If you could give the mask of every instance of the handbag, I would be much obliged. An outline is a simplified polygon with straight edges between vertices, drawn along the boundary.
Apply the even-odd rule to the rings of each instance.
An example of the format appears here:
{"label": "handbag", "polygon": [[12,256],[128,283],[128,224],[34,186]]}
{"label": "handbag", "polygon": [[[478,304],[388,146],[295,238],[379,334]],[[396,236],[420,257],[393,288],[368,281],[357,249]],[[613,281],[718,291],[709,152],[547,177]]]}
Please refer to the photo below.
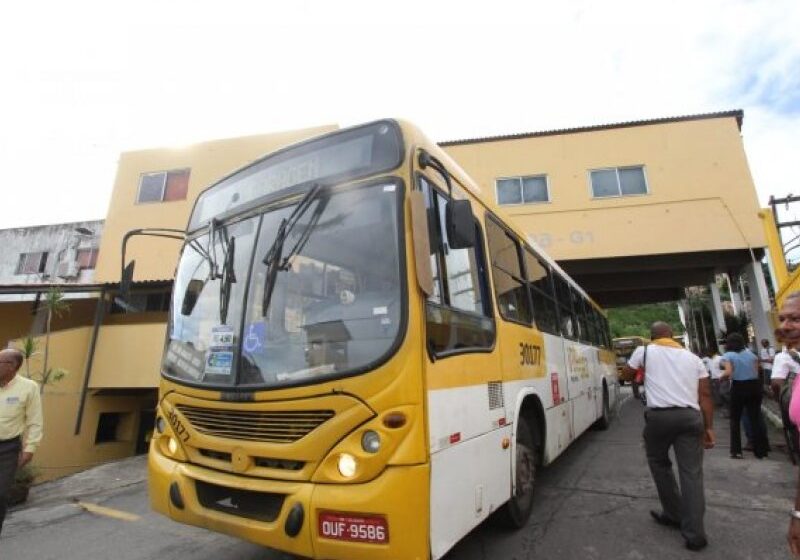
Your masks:
{"label": "handbag", "polygon": [[647,345],[645,345],[642,366],[639,368],[637,368],[634,379],[634,383],[641,385],[644,385],[644,380],[646,364],[647,349]]}

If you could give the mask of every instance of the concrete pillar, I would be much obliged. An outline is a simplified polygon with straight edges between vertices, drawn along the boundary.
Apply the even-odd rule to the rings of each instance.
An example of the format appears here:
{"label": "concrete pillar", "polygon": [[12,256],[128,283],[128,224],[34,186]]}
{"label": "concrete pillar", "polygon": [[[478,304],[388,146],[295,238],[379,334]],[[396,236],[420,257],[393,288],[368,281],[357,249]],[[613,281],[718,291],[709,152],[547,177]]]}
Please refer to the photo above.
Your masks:
{"label": "concrete pillar", "polygon": [[773,346],[775,343],[773,332],[773,328],[769,319],[768,313],[770,309],[770,302],[766,285],[766,281],[760,263],[751,263],[744,267],[745,276],[748,283],[751,298],[750,302],[751,318],[757,344],[763,339],[768,339]]}
{"label": "concrete pillar", "polygon": [[715,341],[719,342],[721,330],[722,331],[726,329],[724,316],[719,289],[715,280],[709,286],[711,297],[711,313],[715,335]]}
{"label": "concrete pillar", "polygon": [[695,338],[697,335],[697,330],[693,312],[688,300],[684,299],[678,302],[678,307],[679,317],[684,327],[684,346],[688,349],[693,349],[695,342]]}
{"label": "concrete pillar", "polygon": [[737,315],[744,311],[742,296],[740,290],[740,283],[738,280],[738,275],[734,275],[731,279],[732,273],[729,273],[725,275],[731,297],[731,301],[734,315]]}

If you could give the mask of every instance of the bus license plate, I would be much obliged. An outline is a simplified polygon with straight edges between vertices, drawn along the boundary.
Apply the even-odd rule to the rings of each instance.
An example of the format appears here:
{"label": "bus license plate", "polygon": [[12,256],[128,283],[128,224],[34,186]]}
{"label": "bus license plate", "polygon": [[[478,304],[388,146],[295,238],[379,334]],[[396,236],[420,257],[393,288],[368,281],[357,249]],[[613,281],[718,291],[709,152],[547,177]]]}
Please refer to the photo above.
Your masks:
{"label": "bus license plate", "polygon": [[374,544],[384,544],[389,542],[388,525],[385,517],[380,516],[323,511],[319,511],[318,526],[319,535],[323,538]]}

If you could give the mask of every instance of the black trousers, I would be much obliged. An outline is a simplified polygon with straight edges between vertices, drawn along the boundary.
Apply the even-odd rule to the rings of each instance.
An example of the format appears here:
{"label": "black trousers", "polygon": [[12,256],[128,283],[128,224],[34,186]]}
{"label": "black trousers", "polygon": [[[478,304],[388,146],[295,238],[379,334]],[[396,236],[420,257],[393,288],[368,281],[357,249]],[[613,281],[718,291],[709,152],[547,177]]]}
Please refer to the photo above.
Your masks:
{"label": "black trousers", "polygon": [[[704,424],[701,413],[693,408],[681,408],[677,409],[648,409],[645,413],[646,424],[643,432],[648,463],[656,486],[664,514],[672,520],[680,522],[682,535],[689,541],[705,537],[704,522],[705,502],[703,476],[703,446]],[[679,488],[668,452],[672,446],[677,463],[680,482]]]}
{"label": "black trousers", "polygon": [[0,530],[1,532],[6,513],[7,507],[8,494],[14,483],[21,447],[21,441],[19,437],[11,440],[0,441]]}
{"label": "black trousers", "polygon": [[752,425],[753,435],[753,449],[756,457],[765,457],[768,452],[768,443],[766,429],[761,411],[761,406],[763,395],[761,383],[758,379],[743,381],[733,381],[731,387],[730,422],[730,454],[742,454],[741,431],[740,425],[743,411],[746,409]]}

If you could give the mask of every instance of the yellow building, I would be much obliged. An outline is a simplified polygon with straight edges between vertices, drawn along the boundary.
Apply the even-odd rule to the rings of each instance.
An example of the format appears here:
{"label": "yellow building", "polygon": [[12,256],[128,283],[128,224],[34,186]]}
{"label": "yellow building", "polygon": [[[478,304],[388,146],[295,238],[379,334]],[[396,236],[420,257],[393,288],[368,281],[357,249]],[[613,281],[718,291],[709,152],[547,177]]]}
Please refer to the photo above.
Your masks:
{"label": "yellow building", "polygon": [[755,187],[748,166],[741,135],[743,111],[726,112],[544,132],[444,142],[443,148],[500,203],[522,228],[600,303],[607,306],[683,299],[683,287],[709,285],[713,294],[715,332],[725,327],[714,275],[726,273],[733,279],[734,299],[743,299],[737,289],[739,277],[747,279],[753,323],[758,338],[773,338],[766,316],[769,306],[765,281],[760,265],[766,243]]}
{"label": "yellow building", "polygon": [[[172,277],[181,243],[174,240],[148,237],[132,239],[128,255],[139,261],[130,300],[133,307],[125,307],[118,301],[122,238],[128,230],[140,228],[185,229],[193,202],[201,190],[235,169],[281,147],[337,128],[327,126],[302,130],[201,143],[185,149],[157,149],[122,153],[97,258],[94,284],[57,286],[67,292],[79,291],[90,296],[70,303],[70,311],[55,321],[50,339],[49,364],[70,372],[61,380],[44,387],[45,435],[33,461],[40,481],[58,477],[104,462],[145,451],[153,423]],[[4,327],[0,329],[1,342],[17,346],[33,327],[32,301],[0,303]],[[32,298],[50,288],[50,284],[0,286],[0,293]],[[41,368],[41,354],[30,361],[34,372]]]}
{"label": "yellow building", "polygon": [[[712,284],[715,272],[747,275],[751,286],[765,286],[761,269],[752,262],[761,257],[765,243],[753,182],[748,168],[740,134],[743,114],[732,112],[491,138],[446,142],[441,145],[485,188],[489,190],[512,217],[601,303],[613,304],[681,299],[683,286]],[[194,200],[203,188],[274,149],[338,128],[332,125],[306,130],[212,141],[181,149],[155,149],[121,153],[99,252],[93,306],[82,310],[83,319],[54,334],[51,348],[52,362],[71,371],[67,379],[45,388],[46,436],[36,461],[47,478],[143,450],[152,424],[173,272],[181,245],[177,240],[134,236],[128,245],[127,258],[137,261],[129,309],[116,300],[121,278],[121,243],[127,231],[140,228],[184,229]]]}

